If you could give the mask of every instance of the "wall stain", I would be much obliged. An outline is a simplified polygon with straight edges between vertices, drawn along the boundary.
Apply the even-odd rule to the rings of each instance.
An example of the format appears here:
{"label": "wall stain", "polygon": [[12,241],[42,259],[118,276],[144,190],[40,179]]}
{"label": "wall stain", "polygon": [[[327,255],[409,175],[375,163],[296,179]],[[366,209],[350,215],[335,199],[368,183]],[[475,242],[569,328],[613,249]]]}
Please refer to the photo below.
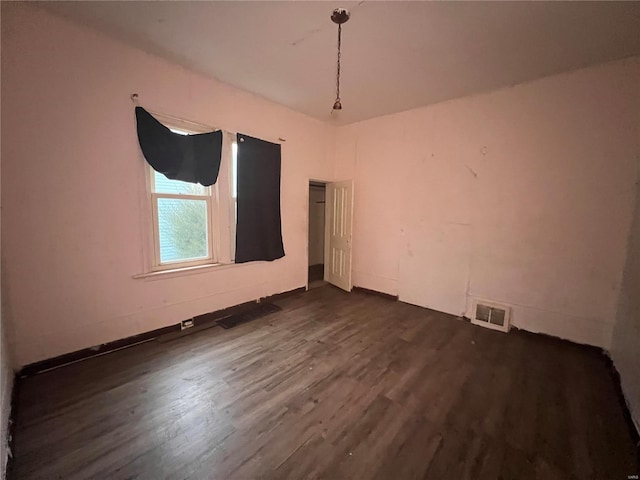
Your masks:
{"label": "wall stain", "polygon": [[465,166],[474,177],[476,180],[478,176],[477,174],[472,168],[465,164]]}

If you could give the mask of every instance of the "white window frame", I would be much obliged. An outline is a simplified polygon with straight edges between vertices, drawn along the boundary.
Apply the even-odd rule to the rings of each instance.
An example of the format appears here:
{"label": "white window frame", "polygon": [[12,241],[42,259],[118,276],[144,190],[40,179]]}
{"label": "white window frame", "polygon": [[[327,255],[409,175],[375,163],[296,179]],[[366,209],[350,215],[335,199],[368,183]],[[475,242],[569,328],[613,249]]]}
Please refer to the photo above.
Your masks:
{"label": "white window frame", "polygon": [[[215,188],[206,186],[204,195],[181,194],[161,193],[155,192],[155,188],[154,173],[149,174],[151,184],[149,187],[151,193],[152,217],[153,230],[152,234],[154,249],[154,265],[151,271],[156,271],[217,263],[218,251],[216,239],[214,234],[215,212],[213,197]],[[158,204],[160,199],[198,200],[206,202],[207,216],[207,244],[208,256],[194,259],[170,261],[162,263],[160,256],[160,236],[159,227]]]}
{"label": "white window frame", "polygon": [[[235,141],[236,135],[228,132],[223,132],[222,158],[218,180],[214,185],[206,188],[206,194],[202,195],[159,193],[155,192],[155,181],[153,168],[145,161],[145,179],[149,210],[148,235],[150,246],[148,257],[150,261],[147,269],[150,273],[188,269],[195,267],[224,265],[233,263],[235,244],[235,202],[232,196],[233,183],[232,160],[232,145]],[[158,202],[159,198],[169,198],[203,200],[207,202],[207,229],[209,254],[206,258],[160,263],[160,246],[158,212]],[[206,133],[216,130],[212,127],[162,114],[151,112],[159,121],[170,129],[188,134]]]}

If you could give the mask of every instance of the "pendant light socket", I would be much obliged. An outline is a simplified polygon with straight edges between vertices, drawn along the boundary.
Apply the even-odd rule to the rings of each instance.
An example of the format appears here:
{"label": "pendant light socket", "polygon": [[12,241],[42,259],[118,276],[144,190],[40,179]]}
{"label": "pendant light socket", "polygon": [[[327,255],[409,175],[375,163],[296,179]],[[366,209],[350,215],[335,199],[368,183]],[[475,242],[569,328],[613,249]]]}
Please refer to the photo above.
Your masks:
{"label": "pendant light socket", "polygon": [[344,8],[337,8],[332,12],[331,19],[334,23],[335,23],[339,25],[345,23],[349,20],[350,16],[350,11]]}
{"label": "pendant light socket", "polygon": [[338,98],[333,105],[333,110],[341,110],[342,108],[341,102]]}

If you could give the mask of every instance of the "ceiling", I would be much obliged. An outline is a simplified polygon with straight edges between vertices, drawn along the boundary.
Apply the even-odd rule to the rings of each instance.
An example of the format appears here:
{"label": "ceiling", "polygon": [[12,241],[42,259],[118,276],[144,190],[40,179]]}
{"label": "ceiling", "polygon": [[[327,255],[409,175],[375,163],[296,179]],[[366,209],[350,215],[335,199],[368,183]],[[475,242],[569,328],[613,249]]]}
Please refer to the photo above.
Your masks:
{"label": "ceiling", "polygon": [[[102,31],[127,43],[319,119],[344,124],[524,82],[552,74],[640,54],[640,2],[364,2],[267,2],[154,2],[57,2],[39,2],[41,7]],[[343,27],[342,70],[341,93],[343,110],[331,116],[335,87],[337,26],[330,21],[331,10],[339,6],[350,8],[352,16]]]}

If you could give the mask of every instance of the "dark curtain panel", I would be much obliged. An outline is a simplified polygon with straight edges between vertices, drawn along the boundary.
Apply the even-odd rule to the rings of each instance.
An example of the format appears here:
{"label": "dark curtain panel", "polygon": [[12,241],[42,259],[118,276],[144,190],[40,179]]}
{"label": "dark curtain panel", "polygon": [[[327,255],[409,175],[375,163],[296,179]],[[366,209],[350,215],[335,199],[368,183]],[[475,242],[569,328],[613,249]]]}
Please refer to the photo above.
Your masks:
{"label": "dark curtain panel", "polygon": [[272,261],[284,256],[281,226],[280,193],[281,163],[281,146],[238,133],[237,166],[237,218],[235,263],[241,263],[260,260]]}
{"label": "dark curtain panel", "polygon": [[222,131],[201,134],[183,135],[172,132],[144,109],[138,106],[135,110],[139,143],[147,162],[157,171],[164,174],[167,178],[177,180],[209,186],[216,182],[220,168],[222,147]]}

